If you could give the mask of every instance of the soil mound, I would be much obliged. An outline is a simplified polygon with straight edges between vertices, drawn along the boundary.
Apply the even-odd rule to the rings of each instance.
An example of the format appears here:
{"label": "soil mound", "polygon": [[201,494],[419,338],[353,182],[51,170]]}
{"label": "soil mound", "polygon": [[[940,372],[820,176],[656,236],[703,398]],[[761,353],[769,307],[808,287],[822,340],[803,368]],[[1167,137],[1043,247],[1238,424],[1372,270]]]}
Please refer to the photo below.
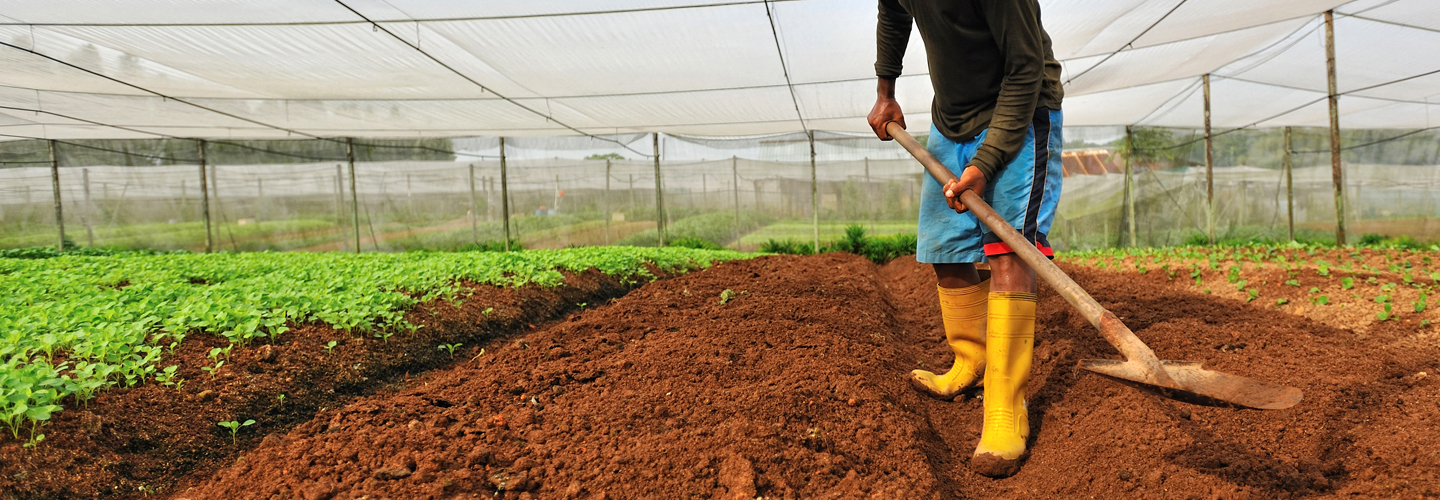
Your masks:
{"label": "soil mound", "polygon": [[1062,300],[1043,288],[1030,397],[1033,454],[1023,470],[1011,479],[993,480],[970,473],[966,465],[981,428],[981,403],[972,397],[941,403],[910,390],[903,377],[914,366],[948,366],[949,356],[942,346],[933,274],[908,258],[880,268],[854,255],[828,254],[808,257],[768,257],[719,265],[709,270],[655,283],[549,328],[497,343],[469,362],[430,374],[397,394],[373,397],[322,414],[286,434],[272,435],[239,462],[176,498],[759,498],[946,498],[1118,496],[1164,498],[1273,498],[1321,495],[1416,497],[1440,493],[1439,431],[1426,421],[1437,409],[1436,371],[1440,349],[1413,341],[1414,333],[1395,327],[1373,327],[1367,337],[1237,301],[1187,292],[1128,275],[1066,267],[1068,271],[1164,358],[1203,361],[1209,367],[1301,387],[1307,399],[1290,410],[1265,412],[1195,406],[1162,399],[1075,369],[1079,358],[1113,357],[1113,351]]}

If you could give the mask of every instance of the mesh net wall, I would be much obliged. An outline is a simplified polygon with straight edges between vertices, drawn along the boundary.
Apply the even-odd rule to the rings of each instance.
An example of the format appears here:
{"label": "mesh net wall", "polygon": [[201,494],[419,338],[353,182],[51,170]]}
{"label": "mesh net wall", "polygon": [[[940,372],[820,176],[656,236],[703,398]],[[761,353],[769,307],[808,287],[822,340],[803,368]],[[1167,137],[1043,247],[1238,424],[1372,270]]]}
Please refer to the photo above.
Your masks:
{"label": "mesh net wall", "polygon": [[[195,141],[60,141],[56,151],[66,239],[81,246],[203,251],[207,243],[202,204],[208,196],[212,246],[218,250],[375,251],[450,250],[504,241],[502,185],[508,183],[511,240],[529,249],[612,244],[656,245],[662,212],[666,239],[693,238],[750,251],[770,240],[835,241],[849,225],[861,225],[873,236],[914,232],[923,171],[898,146],[858,135],[816,132],[813,183],[809,139],[805,134],[723,139],[638,135],[508,139],[505,183],[501,179],[498,138],[355,141],[353,180],[344,141],[219,141],[206,144],[205,197]],[[1242,130],[1214,136],[1214,230],[1217,241],[1287,240],[1292,203],[1296,238],[1327,243],[1334,240],[1335,208],[1327,130],[1295,128],[1291,140],[1292,183],[1288,202],[1282,129]],[[1366,233],[1440,240],[1436,191],[1440,188],[1440,133],[1354,130],[1342,134],[1346,215],[1352,242]],[[1138,128],[1129,154],[1133,167],[1136,245],[1157,246],[1208,241],[1203,133],[1192,129]],[[1061,250],[1129,245],[1131,222],[1126,210],[1123,130],[1067,128],[1064,192],[1050,241]],[[0,248],[54,245],[58,239],[48,145],[40,140],[0,143]],[[661,197],[657,197],[655,161],[648,154],[659,147]]]}

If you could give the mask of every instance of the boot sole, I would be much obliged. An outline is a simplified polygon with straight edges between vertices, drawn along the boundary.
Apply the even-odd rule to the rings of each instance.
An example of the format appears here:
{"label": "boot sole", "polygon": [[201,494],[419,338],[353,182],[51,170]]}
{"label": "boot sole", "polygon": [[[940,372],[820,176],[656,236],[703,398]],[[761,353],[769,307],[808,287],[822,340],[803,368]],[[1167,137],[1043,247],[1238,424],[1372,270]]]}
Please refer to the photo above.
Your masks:
{"label": "boot sole", "polygon": [[990,453],[985,453],[973,456],[970,462],[970,467],[973,471],[982,475],[994,478],[1003,478],[1012,476],[1020,471],[1024,463],[1028,458],[1029,452],[1027,448],[1020,456],[1013,460],[1008,460]]}
{"label": "boot sole", "polygon": [[907,380],[912,387],[917,391],[929,397],[943,401],[953,401],[968,392],[975,391],[983,386],[982,379],[977,376],[976,380],[969,385],[958,390],[953,395],[945,396],[935,392],[912,374],[907,375]]}

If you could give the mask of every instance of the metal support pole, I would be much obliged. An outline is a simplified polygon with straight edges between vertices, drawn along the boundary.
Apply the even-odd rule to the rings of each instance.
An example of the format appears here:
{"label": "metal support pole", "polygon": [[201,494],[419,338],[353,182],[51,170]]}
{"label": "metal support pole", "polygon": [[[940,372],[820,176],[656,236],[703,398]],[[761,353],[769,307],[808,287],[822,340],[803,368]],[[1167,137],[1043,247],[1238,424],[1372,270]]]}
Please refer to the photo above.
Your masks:
{"label": "metal support pole", "polygon": [[1342,165],[1338,108],[1338,95],[1336,79],[1336,62],[1334,40],[1334,23],[1333,10],[1325,12],[1328,101],[1330,124],[1330,143],[1332,174],[1336,212],[1336,245],[1346,245],[1346,229],[1343,170]]}
{"label": "metal support pole", "polygon": [[1216,244],[1214,214],[1215,216],[1213,169],[1213,141],[1211,125],[1211,106],[1210,73],[1203,75],[1204,136],[1205,142],[1206,176],[1206,221],[1208,242],[1212,245]]}
{"label": "metal support pole", "polygon": [[652,133],[652,145],[654,156],[654,164],[656,203],[657,230],[658,246],[665,247],[665,216],[664,209],[663,188],[661,176],[660,163],[661,160],[658,133]]}
{"label": "metal support pole", "polygon": [[197,140],[197,152],[200,175],[201,207],[202,218],[205,229],[205,249],[206,253],[211,253],[214,249],[214,237],[212,225],[210,206],[209,181],[207,167],[207,162],[205,141],[201,140]]}
{"label": "metal support pole", "polygon": [[505,138],[500,136],[499,141],[501,184],[502,218],[502,223],[504,230],[504,240],[503,247],[506,252],[511,251],[511,232],[510,209],[510,202],[508,188],[508,181],[507,162],[505,148]]}
{"label": "metal support pole", "polygon": [[478,207],[475,184],[476,179],[475,164],[469,164],[470,210],[470,219],[472,227],[472,243],[478,244]]}
{"label": "metal support pole", "polygon": [[738,158],[732,155],[732,189],[734,213],[734,238],[738,246],[738,241],[741,236],[740,219],[740,207],[738,187]]}
{"label": "metal support pole", "polygon": [[346,149],[347,159],[349,166],[349,182],[352,206],[352,222],[354,237],[354,249],[355,253],[361,253],[360,233],[360,229],[358,213],[358,194],[356,178],[355,161],[353,149],[353,139],[346,137]]}
{"label": "metal support pole", "polygon": [[814,253],[818,254],[820,250],[819,238],[818,203],[818,188],[816,166],[816,156],[813,131],[807,131],[810,153],[812,208],[812,222]]}
{"label": "metal support pole", "polygon": [[1292,142],[1292,128],[1287,125],[1284,129],[1284,149],[1282,159],[1286,185],[1286,200],[1288,223],[1288,235],[1291,242],[1295,241],[1294,228],[1293,191]]}
{"label": "metal support pole", "polygon": [[610,224],[612,216],[609,202],[611,191],[611,181],[612,163],[611,159],[606,159],[605,188],[604,194],[602,200],[603,214],[605,226],[605,237],[604,241],[605,245],[610,245]]}
{"label": "metal support pole", "polygon": [[53,195],[55,214],[55,219],[58,230],[58,240],[57,249],[62,252],[66,249],[65,244],[66,237],[64,227],[61,191],[58,170],[58,160],[56,152],[56,140],[48,140],[51,168]]}
{"label": "metal support pole", "polygon": [[[94,234],[92,220],[93,217],[90,184],[90,178],[88,168],[84,168],[82,171],[83,180],[84,208],[82,212],[87,235],[87,245],[93,247],[94,245]],[[183,190],[183,179],[182,181],[182,192]]]}
{"label": "metal support pole", "polygon": [[1125,146],[1128,153],[1124,158],[1125,192],[1126,215],[1128,223],[1129,247],[1138,247],[1137,240],[1137,227],[1135,206],[1136,200],[1135,180],[1133,172],[1133,145],[1132,130],[1130,126],[1126,126]]}

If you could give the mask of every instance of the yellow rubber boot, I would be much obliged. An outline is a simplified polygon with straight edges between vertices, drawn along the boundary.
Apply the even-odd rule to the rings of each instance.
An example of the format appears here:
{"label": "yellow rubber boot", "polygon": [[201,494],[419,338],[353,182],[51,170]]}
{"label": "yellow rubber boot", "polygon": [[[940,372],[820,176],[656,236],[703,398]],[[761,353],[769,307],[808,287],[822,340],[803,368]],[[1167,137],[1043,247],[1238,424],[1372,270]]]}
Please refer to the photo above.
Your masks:
{"label": "yellow rubber boot", "polygon": [[910,378],[911,385],[921,392],[943,400],[952,400],[964,390],[975,385],[984,369],[986,356],[985,339],[987,312],[987,297],[989,293],[989,279],[971,287],[952,289],[937,286],[947,343],[955,355],[951,370],[941,375],[923,370],[912,370]]}
{"label": "yellow rubber boot", "polygon": [[971,460],[971,468],[981,474],[993,477],[1007,477],[1017,473],[1028,454],[1026,444],[1029,432],[1025,395],[1031,370],[1037,297],[1035,293],[1015,292],[991,292],[988,299],[987,366],[984,378],[984,424],[980,441]]}

